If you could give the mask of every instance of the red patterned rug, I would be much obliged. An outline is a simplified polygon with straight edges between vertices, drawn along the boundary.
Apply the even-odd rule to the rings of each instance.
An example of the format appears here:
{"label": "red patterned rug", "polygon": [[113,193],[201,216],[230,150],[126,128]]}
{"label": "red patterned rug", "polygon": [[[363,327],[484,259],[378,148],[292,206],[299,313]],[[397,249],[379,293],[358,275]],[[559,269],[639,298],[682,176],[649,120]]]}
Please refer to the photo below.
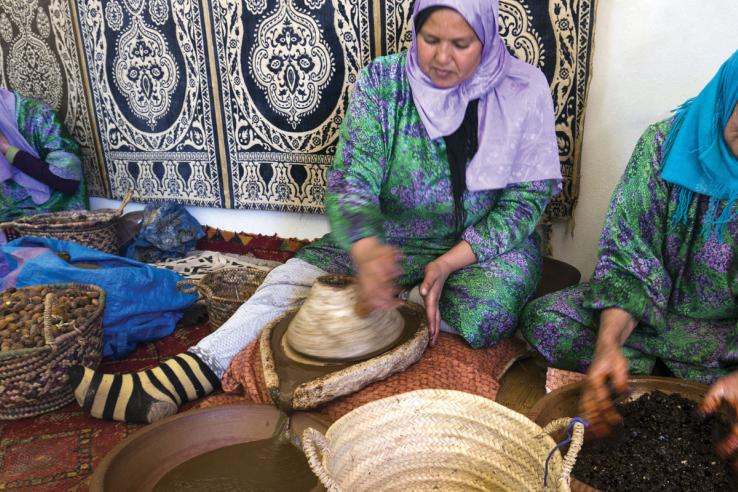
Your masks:
{"label": "red patterned rug", "polygon": [[204,225],[203,229],[207,235],[197,242],[197,249],[202,250],[218,251],[224,253],[233,253],[253,256],[263,259],[284,262],[293,257],[296,252],[311,241],[291,238],[283,238],[275,235],[271,236],[225,231]]}
{"label": "red patterned rug", "polygon": [[[82,411],[75,402],[59,410],[31,418],[14,421],[0,421],[0,490],[13,490],[54,492],[87,490],[92,471],[102,459],[115,445],[138,429],[141,425],[104,421],[92,418]],[[106,372],[125,372],[143,369],[156,365],[161,361],[184,351],[209,333],[206,322],[182,321],[173,334],[156,342],[144,344],[123,361],[104,361],[100,368]]]}

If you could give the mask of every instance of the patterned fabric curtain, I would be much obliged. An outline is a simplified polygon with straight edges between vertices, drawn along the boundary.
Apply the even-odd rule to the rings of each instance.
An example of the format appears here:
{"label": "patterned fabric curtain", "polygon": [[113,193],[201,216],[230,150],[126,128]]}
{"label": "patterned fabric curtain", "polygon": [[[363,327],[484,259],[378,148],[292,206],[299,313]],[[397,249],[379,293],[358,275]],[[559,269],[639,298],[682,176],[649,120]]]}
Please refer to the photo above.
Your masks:
{"label": "patterned fabric curtain", "polygon": [[67,0],[0,0],[0,86],[12,89],[24,95],[45,101],[59,113],[63,122],[82,147],[84,167],[89,193],[96,196],[108,196],[109,190],[103,180],[105,173],[102,156],[98,155],[89,110],[89,93],[83,81],[79,60],[80,51],[74,31],[71,12]]}
{"label": "patterned fabric curtain", "polygon": [[[406,49],[410,41],[411,0],[0,0],[0,60],[5,71],[0,74],[0,85],[44,99],[63,114],[65,122],[84,148],[86,173],[92,195],[120,198],[131,188],[139,201],[171,200],[198,206],[322,213],[327,170],[335,150],[337,135],[358,71],[374,57]],[[579,153],[589,74],[596,0],[501,0],[501,30],[512,54],[541,68],[548,78],[555,103],[562,171],[566,179],[564,191],[549,207],[550,218],[570,218],[578,193]]]}

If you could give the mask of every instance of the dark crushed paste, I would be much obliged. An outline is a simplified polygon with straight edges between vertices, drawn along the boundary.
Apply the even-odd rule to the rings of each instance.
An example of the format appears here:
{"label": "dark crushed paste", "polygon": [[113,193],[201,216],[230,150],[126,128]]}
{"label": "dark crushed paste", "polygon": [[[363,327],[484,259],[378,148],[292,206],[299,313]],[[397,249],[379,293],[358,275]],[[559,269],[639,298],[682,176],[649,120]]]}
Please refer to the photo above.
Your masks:
{"label": "dark crushed paste", "polygon": [[714,444],[727,434],[728,424],[721,419],[713,416],[703,419],[697,415],[695,402],[676,395],[669,395],[656,391],[633,401],[616,405],[623,418],[622,425],[614,429],[610,437],[603,439],[586,439],[572,474],[578,480],[603,491],[738,491],[738,486],[726,463],[714,454]]}

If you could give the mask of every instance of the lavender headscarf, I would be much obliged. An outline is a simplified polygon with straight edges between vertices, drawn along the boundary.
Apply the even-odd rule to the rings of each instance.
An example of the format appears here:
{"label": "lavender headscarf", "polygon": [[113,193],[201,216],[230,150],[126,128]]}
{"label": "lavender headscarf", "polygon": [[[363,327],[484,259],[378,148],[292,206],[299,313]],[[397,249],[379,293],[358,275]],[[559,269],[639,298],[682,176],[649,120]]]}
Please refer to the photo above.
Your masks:
{"label": "lavender headscarf", "polygon": [[454,9],[468,22],[484,45],[479,67],[471,78],[452,88],[437,88],[419,66],[417,51],[417,34],[413,23],[413,41],[408,54],[407,71],[415,105],[430,137],[435,139],[452,134],[461,124],[469,101],[479,99],[478,151],[466,168],[466,187],[471,191],[505,188],[510,183],[561,178],[559,157],[554,125],[555,121],[553,105],[548,83],[540,70],[510,55],[498,31],[499,0],[416,0],[414,8],[414,16],[426,8],[437,6]]}
{"label": "lavender headscarf", "polygon": [[[5,89],[0,89],[0,131],[11,145],[32,155],[37,158],[39,157],[36,151],[19,132],[16,113],[16,98],[14,93]],[[0,153],[0,183],[10,179],[27,190],[34,203],[40,204],[50,200],[50,190],[48,186],[22,172],[10,164],[2,153]]]}

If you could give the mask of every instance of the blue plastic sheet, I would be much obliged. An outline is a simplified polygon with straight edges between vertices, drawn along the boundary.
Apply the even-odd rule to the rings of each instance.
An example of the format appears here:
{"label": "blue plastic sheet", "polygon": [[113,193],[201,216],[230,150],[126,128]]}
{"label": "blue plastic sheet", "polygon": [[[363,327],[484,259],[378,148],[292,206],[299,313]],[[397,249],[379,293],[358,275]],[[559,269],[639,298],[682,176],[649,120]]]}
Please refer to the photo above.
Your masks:
{"label": "blue plastic sheet", "polygon": [[[106,301],[103,322],[103,357],[120,358],[131,352],[140,343],[158,339],[171,334],[186,308],[196,301],[196,294],[183,294],[176,289],[176,283],[183,278],[177,273],[133,260],[108,254],[67,241],[42,238],[23,237],[0,247],[0,276],[3,290],[15,286],[19,287],[60,282],[76,282],[97,285],[106,291]],[[61,259],[56,253],[67,253],[69,260]],[[85,268],[74,266],[75,262],[85,264]]]}

